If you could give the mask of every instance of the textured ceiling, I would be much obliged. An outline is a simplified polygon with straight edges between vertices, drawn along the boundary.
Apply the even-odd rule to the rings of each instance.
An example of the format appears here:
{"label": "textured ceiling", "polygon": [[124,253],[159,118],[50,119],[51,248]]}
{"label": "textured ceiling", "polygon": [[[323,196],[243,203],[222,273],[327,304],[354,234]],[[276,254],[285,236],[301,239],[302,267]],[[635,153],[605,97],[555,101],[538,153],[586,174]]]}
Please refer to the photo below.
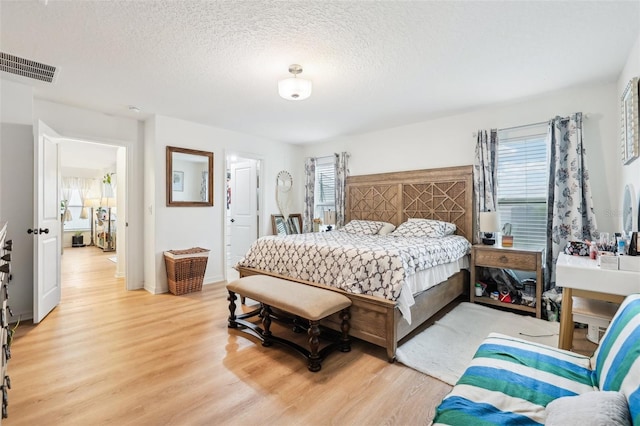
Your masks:
{"label": "textured ceiling", "polygon": [[[640,29],[640,1],[561,2],[557,1],[424,1],[420,2],[210,1],[1,1],[0,6],[0,47],[2,51],[61,67],[55,84],[34,83],[36,97],[94,109],[111,114],[134,116],[126,107],[132,104],[142,109],[141,119],[150,114],[166,115],[287,142],[302,143],[416,122],[440,115],[531,96],[567,87],[616,80]],[[300,103],[281,99],[277,94],[277,81],[288,76],[288,65],[298,63],[304,67],[303,77],[313,80],[313,95]]]}

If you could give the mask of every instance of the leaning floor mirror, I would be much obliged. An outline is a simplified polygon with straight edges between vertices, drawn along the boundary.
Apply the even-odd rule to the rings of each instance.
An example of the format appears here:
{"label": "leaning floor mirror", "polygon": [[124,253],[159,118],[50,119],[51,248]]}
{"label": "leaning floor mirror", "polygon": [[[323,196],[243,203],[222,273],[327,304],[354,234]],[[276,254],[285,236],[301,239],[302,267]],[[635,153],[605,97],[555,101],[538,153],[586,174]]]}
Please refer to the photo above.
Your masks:
{"label": "leaning floor mirror", "polygon": [[272,215],[272,226],[273,234],[278,236],[285,235],[298,234],[302,233],[302,214],[290,214],[287,221],[283,215]]}
{"label": "leaning floor mirror", "polygon": [[166,151],[166,188],[167,206],[195,207],[200,206],[213,206],[213,164],[214,156],[212,152],[167,146]]}

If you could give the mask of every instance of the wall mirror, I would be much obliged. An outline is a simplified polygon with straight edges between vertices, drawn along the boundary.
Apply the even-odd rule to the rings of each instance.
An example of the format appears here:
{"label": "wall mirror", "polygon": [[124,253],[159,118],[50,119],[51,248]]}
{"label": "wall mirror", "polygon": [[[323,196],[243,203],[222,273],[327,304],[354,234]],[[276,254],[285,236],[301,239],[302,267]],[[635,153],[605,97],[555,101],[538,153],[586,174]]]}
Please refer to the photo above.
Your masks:
{"label": "wall mirror", "polygon": [[278,236],[285,235],[298,234],[302,233],[302,214],[291,214],[286,221],[283,215],[272,215],[272,228],[273,234]]}
{"label": "wall mirror", "polygon": [[276,177],[276,200],[280,213],[284,216],[289,215],[291,200],[291,192],[293,181],[291,174],[284,170],[280,171]]}
{"label": "wall mirror", "polygon": [[166,190],[167,206],[193,207],[198,206],[213,206],[213,164],[214,156],[212,152],[167,146],[166,151]]}
{"label": "wall mirror", "polygon": [[638,91],[639,78],[635,77],[629,82],[624,91],[621,100],[621,154],[623,163],[628,164],[635,160],[639,155],[640,145],[639,141],[640,137],[639,111],[639,89]]}

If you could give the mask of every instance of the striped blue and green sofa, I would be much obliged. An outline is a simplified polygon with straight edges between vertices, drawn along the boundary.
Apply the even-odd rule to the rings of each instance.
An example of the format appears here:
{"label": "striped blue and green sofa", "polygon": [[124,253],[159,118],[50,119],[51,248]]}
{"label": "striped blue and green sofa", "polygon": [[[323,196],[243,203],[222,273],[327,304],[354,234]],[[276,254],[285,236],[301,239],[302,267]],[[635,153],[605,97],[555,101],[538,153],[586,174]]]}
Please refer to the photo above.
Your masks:
{"label": "striped blue and green sofa", "polygon": [[[437,409],[433,424],[464,425],[508,425],[569,424],[627,424],[640,425],[640,294],[627,296],[617,311],[592,358],[543,345],[495,333],[490,334],[479,347],[471,363],[450,393],[443,400]],[[619,402],[616,408],[622,412],[626,420],[616,423],[611,420],[601,423],[593,413],[594,408],[601,407],[610,408],[611,402],[597,403],[605,397],[615,396]],[[559,416],[564,416],[562,421],[553,421]]]}

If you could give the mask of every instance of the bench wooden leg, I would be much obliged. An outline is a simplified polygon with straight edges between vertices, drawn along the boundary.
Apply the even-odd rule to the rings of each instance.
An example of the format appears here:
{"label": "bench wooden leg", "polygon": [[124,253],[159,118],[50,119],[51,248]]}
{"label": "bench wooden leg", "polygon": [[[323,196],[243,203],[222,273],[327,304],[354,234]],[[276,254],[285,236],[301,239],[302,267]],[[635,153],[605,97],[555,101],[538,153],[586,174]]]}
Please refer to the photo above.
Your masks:
{"label": "bench wooden leg", "polygon": [[320,333],[319,322],[311,320],[309,322],[310,326],[308,330],[309,337],[309,341],[310,353],[308,357],[308,369],[313,372],[318,372],[321,368],[321,362],[320,357],[318,353],[319,345],[319,337]]}
{"label": "bench wooden leg", "polygon": [[267,304],[262,304],[261,317],[262,315],[262,324],[264,329],[263,334],[263,339],[262,346],[267,347],[272,346],[271,338],[272,334],[270,330],[271,321],[271,311],[270,306],[266,305]]}
{"label": "bench wooden leg", "polygon": [[230,291],[229,290],[229,295],[227,299],[229,302],[229,308],[230,314],[228,320],[228,327],[231,328],[237,328],[238,326],[236,322],[236,317],[235,313],[236,309],[236,303],[235,305],[236,296],[234,292]]}
{"label": "bench wooden leg", "polygon": [[340,351],[345,352],[350,352],[351,348],[350,343],[349,333],[350,329],[350,312],[349,308],[346,308],[341,311],[341,333],[342,331],[341,338]]}

